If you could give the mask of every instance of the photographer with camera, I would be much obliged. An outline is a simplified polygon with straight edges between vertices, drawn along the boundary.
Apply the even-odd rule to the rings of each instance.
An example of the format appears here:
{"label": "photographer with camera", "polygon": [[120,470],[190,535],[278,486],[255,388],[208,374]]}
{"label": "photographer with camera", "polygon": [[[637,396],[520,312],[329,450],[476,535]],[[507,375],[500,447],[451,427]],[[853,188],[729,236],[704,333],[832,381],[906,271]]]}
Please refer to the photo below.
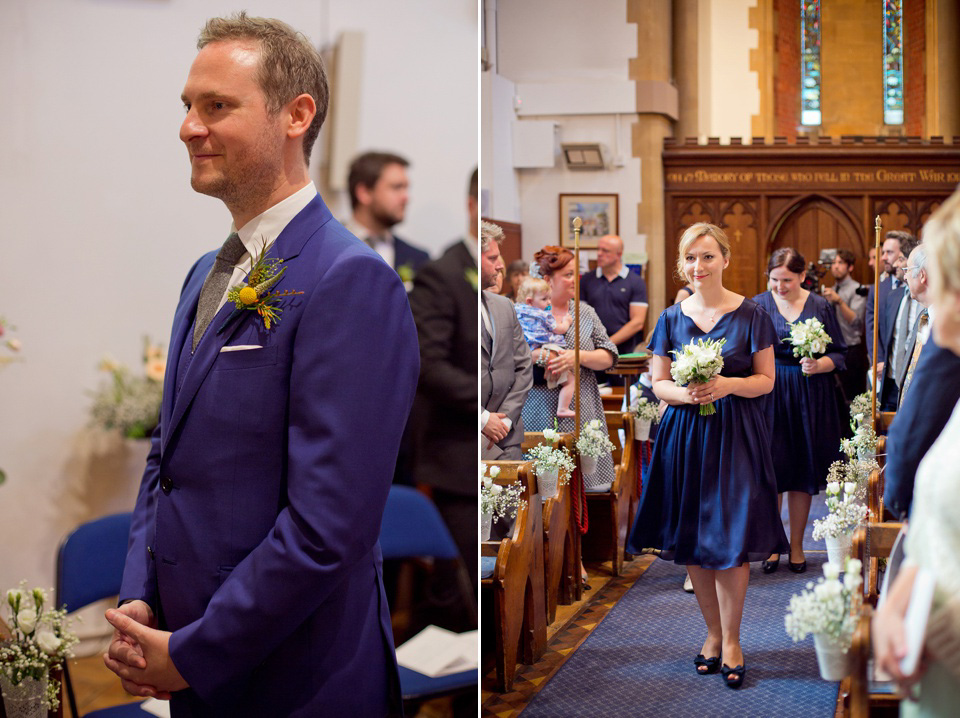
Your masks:
{"label": "photographer with camera", "polygon": [[844,341],[847,345],[846,366],[838,375],[844,395],[844,400],[848,403],[856,396],[864,392],[866,387],[866,374],[868,363],[866,344],[864,340],[864,329],[868,289],[852,278],[851,273],[855,264],[855,255],[849,249],[838,249],[830,266],[830,272],[835,280],[833,287],[822,287],[822,296],[835,308],[836,316]]}

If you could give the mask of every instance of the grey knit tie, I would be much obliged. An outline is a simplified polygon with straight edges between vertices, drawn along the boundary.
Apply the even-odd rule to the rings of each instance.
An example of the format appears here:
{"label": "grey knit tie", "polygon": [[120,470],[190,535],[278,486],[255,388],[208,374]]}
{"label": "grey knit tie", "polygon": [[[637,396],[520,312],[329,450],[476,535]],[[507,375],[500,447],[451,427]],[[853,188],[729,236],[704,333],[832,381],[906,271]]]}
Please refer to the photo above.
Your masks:
{"label": "grey knit tie", "polygon": [[206,329],[216,314],[236,264],[246,251],[244,246],[237,233],[232,233],[224,243],[215,260],[213,267],[204,282],[199,298],[193,338],[193,350],[195,350]]}

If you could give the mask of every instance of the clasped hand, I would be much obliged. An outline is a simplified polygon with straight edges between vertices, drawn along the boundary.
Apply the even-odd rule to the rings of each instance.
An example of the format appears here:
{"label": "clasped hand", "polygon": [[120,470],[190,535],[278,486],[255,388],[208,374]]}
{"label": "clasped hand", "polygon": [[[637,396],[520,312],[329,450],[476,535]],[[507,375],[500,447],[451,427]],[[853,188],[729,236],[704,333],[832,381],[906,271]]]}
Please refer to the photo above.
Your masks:
{"label": "clasped hand", "polygon": [[572,371],[574,367],[574,352],[565,350],[561,350],[555,354],[551,350],[551,356],[547,363],[546,370],[558,377],[566,371]]}
{"label": "clasped hand", "polygon": [[803,374],[812,375],[820,373],[821,369],[818,359],[805,357],[800,360],[800,364]]}
{"label": "clasped hand", "polygon": [[105,615],[108,621],[115,627],[115,632],[107,653],[103,657],[106,666],[120,677],[123,688],[131,695],[169,700],[171,692],[188,688],[187,684],[172,661],[169,654],[169,642],[171,633],[155,629],[155,618],[149,606],[144,601],[132,601],[114,609],[108,610]]}
{"label": "clasped hand", "polygon": [[686,388],[688,397],[688,403],[695,404],[707,404],[725,397],[729,394],[729,386],[726,378],[719,375],[717,375],[704,384],[694,383],[689,384]]}

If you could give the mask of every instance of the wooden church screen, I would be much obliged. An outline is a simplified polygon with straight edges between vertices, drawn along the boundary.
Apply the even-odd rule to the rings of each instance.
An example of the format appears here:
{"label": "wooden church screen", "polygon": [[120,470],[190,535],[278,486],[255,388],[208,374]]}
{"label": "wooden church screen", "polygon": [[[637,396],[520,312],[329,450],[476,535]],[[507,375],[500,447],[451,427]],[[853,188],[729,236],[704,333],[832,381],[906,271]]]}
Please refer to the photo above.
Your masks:
{"label": "wooden church screen", "polygon": [[773,250],[787,246],[795,247],[809,262],[817,260],[822,249],[848,248],[857,256],[854,275],[861,283],[870,283],[867,253],[874,241],[874,217],[880,214],[883,232],[899,228],[917,235],[928,217],[960,182],[960,137],[949,145],[935,139],[923,142],[913,138],[844,138],[838,143],[822,137],[818,145],[803,144],[803,138],[795,145],[734,144],[680,145],[668,138],[663,155],[665,179],[665,301],[669,305],[681,285],[674,275],[678,241],[685,227],[700,220],[720,225],[726,232],[732,244],[732,259],[724,277],[725,286],[750,298],[766,288],[765,265]]}

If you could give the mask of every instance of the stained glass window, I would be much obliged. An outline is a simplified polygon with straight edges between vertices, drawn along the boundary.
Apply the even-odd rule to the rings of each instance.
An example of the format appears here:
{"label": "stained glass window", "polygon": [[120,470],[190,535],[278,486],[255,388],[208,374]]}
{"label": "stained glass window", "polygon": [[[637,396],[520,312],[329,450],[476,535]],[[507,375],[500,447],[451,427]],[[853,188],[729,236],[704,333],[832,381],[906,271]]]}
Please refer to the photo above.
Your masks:
{"label": "stained glass window", "polygon": [[820,0],[802,0],[801,37],[801,126],[821,126],[820,88],[821,78],[820,48],[821,44],[820,21]]}
{"label": "stained glass window", "polygon": [[889,125],[902,125],[904,115],[903,86],[902,35],[902,0],[884,0],[884,58],[883,76],[884,98],[884,124]]}

